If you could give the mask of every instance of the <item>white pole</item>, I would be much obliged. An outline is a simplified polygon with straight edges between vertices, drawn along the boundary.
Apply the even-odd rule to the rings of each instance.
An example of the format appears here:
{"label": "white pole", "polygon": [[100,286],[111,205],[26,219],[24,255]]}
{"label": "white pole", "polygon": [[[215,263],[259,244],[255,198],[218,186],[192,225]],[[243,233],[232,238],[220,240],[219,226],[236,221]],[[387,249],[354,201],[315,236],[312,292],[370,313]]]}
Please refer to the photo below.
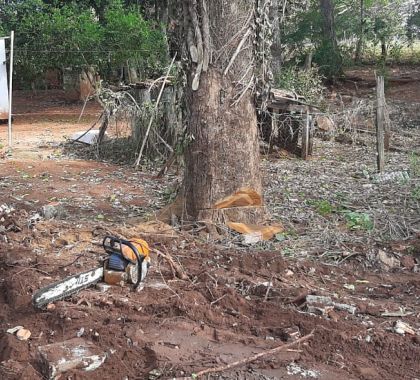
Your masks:
{"label": "white pole", "polygon": [[10,40],[10,52],[9,73],[9,104],[8,125],[8,140],[9,148],[12,148],[12,93],[13,85],[12,87],[13,75],[13,69],[14,47],[14,31],[11,31]]}

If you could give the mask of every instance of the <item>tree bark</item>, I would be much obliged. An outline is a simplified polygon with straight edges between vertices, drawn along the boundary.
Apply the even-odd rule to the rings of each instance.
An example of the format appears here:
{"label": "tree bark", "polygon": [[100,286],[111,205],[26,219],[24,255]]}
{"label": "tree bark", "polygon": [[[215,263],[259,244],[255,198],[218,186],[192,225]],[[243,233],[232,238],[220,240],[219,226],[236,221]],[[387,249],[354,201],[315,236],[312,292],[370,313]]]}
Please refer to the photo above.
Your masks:
{"label": "tree bark", "polygon": [[361,54],[363,45],[364,37],[364,0],[360,0],[360,24],[359,29],[360,27],[359,33],[359,37],[357,43],[355,55],[355,63],[359,63],[361,59]]}
{"label": "tree bark", "polygon": [[155,5],[155,9],[156,19],[162,26],[162,32],[166,34],[168,22],[169,22],[169,5],[168,0],[156,0]]}
{"label": "tree bark", "polygon": [[383,62],[385,62],[387,57],[387,49],[385,37],[381,37],[381,58]]}
{"label": "tree bark", "polygon": [[258,221],[264,213],[262,208],[251,207],[233,211],[231,215],[213,209],[216,202],[243,187],[249,187],[261,193],[262,189],[261,181],[256,110],[253,91],[255,81],[254,38],[254,30],[252,24],[255,3],[245,0],[184,0],[184,34],[188,43],[187,49],[189,53],[188,84],[186,92],[187,120],[187,129],[190,141],[185,154],[186,166],[184,184],[185,212],[192,219],[220,222],[225,218],[236,221]]}
{"label": "tree bark", "polygon": [[320,0],[320,7],[322,16],[323,24],[323,30],[325,38],[329,39],[335,48],[337,47],[337,42],[335,29],[334,7],[331,0]]}
{"label": "tree bark", "polygon": [[332,0],[319,0],[320,8],[323,22],[322,26],[324,38],[324,42],[329,46],[330,50],[331,57],[329,58],[330,64],[336,66],[333,70],[337,73],[341,73],[342,69],[342,58],[340,53],[336,36],[335,28],[334,5]]}
{"label": "tree bark", "polygon": [[[272,0],[272,5],[270,11],[270,18],[272,25],[273,42],[271,47],[272,61],[272,70],[275,75],[278,75],[280,72],[282,62],[281,49],[281,36],[280,21],[281,19],[280,14],[281,11],[283,15],[283,10],[280,5],[281,0]],[[286,0],[283,0],[282,3],[285,4]]]}

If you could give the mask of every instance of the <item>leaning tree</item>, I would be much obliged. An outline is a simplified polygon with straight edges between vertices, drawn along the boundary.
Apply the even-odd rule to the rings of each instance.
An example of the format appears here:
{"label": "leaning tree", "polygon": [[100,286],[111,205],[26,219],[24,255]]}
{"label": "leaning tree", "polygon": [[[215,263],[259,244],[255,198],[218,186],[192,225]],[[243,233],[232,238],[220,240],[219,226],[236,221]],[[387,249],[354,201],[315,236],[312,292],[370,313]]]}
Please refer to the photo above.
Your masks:
{"label": "leaning tree", "polygon": [[[178,4],[182,5],[183,20],[182,24],[187,62],[187,85],[186,94],[187,128],[189,140],[185,155],[186,167],[184,182],[185,213],[195,220],[209,220],[215,222],[225,220],[227,211],[214,210],[214,206],[216,202],[242,188],[246,187],[261,193],[262,188],[260,167],[256,102],[256,91],[264,103],[269,76],[270,24],[268,19],[270,4],[270,0],[179,0]],[[227,217],[236,221],[255,221],[263,217],[263,207],[241,207],[234,210]]]}

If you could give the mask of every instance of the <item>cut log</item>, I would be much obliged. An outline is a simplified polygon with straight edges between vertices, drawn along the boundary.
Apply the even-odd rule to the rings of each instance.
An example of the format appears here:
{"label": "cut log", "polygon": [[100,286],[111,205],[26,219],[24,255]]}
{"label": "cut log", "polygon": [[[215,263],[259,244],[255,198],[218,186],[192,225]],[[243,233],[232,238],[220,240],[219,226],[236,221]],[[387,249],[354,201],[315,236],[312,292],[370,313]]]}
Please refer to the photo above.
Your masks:
{"label": "cut log", "polygon": [[233,222],[227,222],[228,227],[237,232],[246,235],[256,235],[256,234],[260,235],[262,240],[269,240],[273,238],[277,233],[284,231],[284,227],[280,225],[267,226],[263,226],[252,224],[237,223]]}

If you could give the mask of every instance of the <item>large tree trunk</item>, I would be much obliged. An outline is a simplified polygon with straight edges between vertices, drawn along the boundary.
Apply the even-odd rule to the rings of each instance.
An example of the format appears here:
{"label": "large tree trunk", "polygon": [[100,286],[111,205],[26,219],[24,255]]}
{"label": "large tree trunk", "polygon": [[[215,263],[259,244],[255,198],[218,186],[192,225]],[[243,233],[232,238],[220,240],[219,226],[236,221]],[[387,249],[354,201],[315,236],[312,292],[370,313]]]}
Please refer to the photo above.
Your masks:
{"label": "large tree trunk", "polygon": [[342,58],[340,53],[336,36],[335,26],[334,7],[332,0],[319,0],[321,14],[323,22],[322,26],[323,32],[324,37],[323,42],[325,50],[324,50],[323,54],[329,54],[329,57],[326,57],[328,63],[330,67],[330,73],[329,75],[334,77],[342,72]]}
{"label": "large tree trunk", "polygon": [[385,37],[381,37],[381,59],[384,63],[386,61],[387,55],[387,50],[386,41]]}
{"label": "large tree trunk", "polygon": [[320,0],[320,6],[323,23],[323,31],[325,39],[329,40],[335,50],[338,48],[335,29],[335,25],[334,8],[333,4],[331,0]]}
{"label": "large tree trunk", "polygon": [[280,14],[284,14],[284,10],[283,6],[285,6],[286,2],[285,0],[272,0],[272,5],[270,11],[270,19],[272,24],[273,42],[271,47],[272,59],[272,70],[275,75],[278,75],[280,72],[282,62],[281,47],[281,30],[280,28],[281,18]]}
{"label": "large tree trunk", "polygon": [[169,17],[169,15],[168,0],[156,0],[155,2],[155,6],[156,20],[161,23],[164,28],[164,32],[166,31],[166,27],[168,23]]}
{"label": "large tree trunk", "polygon": [[242,207],[222,211],[214,209],[214,204],[221,199],[244,187],[252,188],[261,194],[261,181],[256,110],[253,91],[255,81],[254,32],[253,26],[255,1],[246,0],[184,0],[184,12],[190,64],[188,76],[188,87],[186,93],[186,102],[188,114],[188,134],[191,138],[186,153],[186,168],[184,182],[185,211],[189,217],[198,220],[207,220],[222,222],[226,220],[255,222],[262,218],[264,212],[262,207]]}

